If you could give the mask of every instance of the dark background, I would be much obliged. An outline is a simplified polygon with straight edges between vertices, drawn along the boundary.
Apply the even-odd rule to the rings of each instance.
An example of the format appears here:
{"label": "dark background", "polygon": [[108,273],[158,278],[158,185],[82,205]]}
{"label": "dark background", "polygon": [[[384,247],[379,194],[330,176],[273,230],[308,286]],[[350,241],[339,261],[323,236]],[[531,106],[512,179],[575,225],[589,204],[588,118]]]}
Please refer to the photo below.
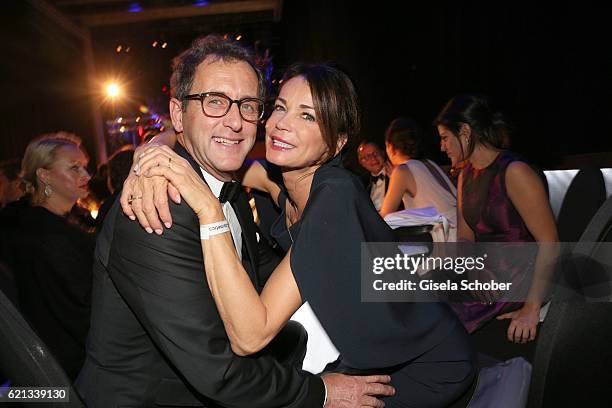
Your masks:
{"label": "dark background", "polygon": [[[431,122],[448,99],[460,92],[483,92],[490,95],[495,105],[507,114],[515,126],[511,147],[545,169],[557,166],[562,156],[612,151],[608,119],[612,110],[612,54],[610,27],[606,10],[590,2],[556,3],[552,5],[510,2],[487,4],[479,2],[459,2],[422,5],[416,2],[294,1],[283,1],[282,17],[279,22],[265,21],[255,15],[214,16],[203,19],[178,19],[91,29],[97,75],[101,78],[116,76],[126,82],[131,102],[112,108],[101,103],[104,118],[133,111],[138,104],[144,103],[165,112],[170,60],[198,35],[215,31],[243,36],[241,42],[270,50],[274,69],[271,79],[278,79],[287,65],[294,61],[332,61],[343,67],[356,82],[363,111],[363,137],[381,142],[386,127],[393,118],[402,115],[415,117],[431,134],[432,146],[437,151],[437,136]],[[99,98],[87,85],[81,43],[26,2],[11,2],[2,13],[2,61],[0,73],[3,95],[0,104],[4,126],[0,146],[0,159],[21,156],[29,139],[39,134],[62,129],[80,134],[93,157],[94,147],[90,97]],[[153,40],[169,43],[166,49],[150,47]],[[117,44],[130,47],[130,53],[116,53]],[[437,160],[445,163],[445,157],[436,153]]]}

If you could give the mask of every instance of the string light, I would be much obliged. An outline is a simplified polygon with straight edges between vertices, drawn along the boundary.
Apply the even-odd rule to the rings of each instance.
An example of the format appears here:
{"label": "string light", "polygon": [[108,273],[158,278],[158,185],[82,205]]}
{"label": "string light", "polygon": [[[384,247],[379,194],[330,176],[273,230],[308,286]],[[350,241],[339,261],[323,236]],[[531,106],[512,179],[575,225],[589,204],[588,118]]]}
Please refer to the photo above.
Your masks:
{"label": "string light", "polygon": [[118,45],[116,48],[116,52],[119,53],[120,53],[122,49],[122,45]]}
{"label": "string light", "polygon": [[153,48],[157,47],[158,43],[158,41],[154,41],[152,44],[152,47],[155,47]]}
{"label": "string light", "polygon": [[161,45],[162,46],[160,47],[165,49],[167,46],[168,45],[167,42],[165,42]]}

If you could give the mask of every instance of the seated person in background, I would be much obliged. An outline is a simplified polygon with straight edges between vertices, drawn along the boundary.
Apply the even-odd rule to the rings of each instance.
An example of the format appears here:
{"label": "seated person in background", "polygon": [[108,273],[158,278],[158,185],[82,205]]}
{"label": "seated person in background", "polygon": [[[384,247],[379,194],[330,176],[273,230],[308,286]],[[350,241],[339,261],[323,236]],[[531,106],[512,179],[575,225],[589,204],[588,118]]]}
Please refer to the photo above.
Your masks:
{"label": "seated person in background", "polygon": [[69,215],[77,200],[86,196],[90,177],[86,169],[88,158],[76,136],[60,132],[43,136],[32,141],[26,149],[22,165],[23,177],[28,195],[24,198],[26,205],[16,208],[12,223],[6,236],[10,239],[7,263],[15,275],[21,311],[58,361],[70,379],[74,380],[84,360],[86,336],[89,328],[91,295],[91,267],[93,260],[94,239],[70,221]]}
{"label": "seated person in background", "polygon": [[20,168],[20,162],[17,158],[12,160],[7,160],[0,162],[0,209],[4,208],[7,204],[19,200],[24,194],[23,182],[19,176]]}
{"label": "seated person in background", "polygon": [[377,211],[381,208],[386,192],[388,188],[389,178],[393,168],[391,164],[385,159],[384,154],[377,144],[366,140],[360,143],[357,150],[359,164],[369,172],[362,179]]}
{"label": "seated person in background", "polygon": [[113,153],[108,160],[107,186],[112,195],[105,199],[99,209],[96,221],[96,231],[99,232],[106,216],[116,199],[122,189],[123,183],[128,176],[131,168],[134,151],[133,145],[125,145]]}
{"label": "seated person in background", "polygon": [[[466,158],[468,163],[463,169],[458,180],[458,239],[479,242],[558,242],[558,237],[555,222],[549,203],[542,177],[518,155],[504,149],[508,142],[508,127],[502,114],[493,110],[484,95],[464,94],[451,99],[434,120],[441,139],[441,147],[454,163]],[[453,307],[470,333],[498,329],[498,336],[506,336],[509,341],[516,343],[526,343],[535,339],[544,289],[531,284],[526,303],[495,302],[487,304],[480,302],[454,304]],[[509,259],[512,265],[504,267],[517,271],[515,285],[521,284],[527,274],[526,268],[533,268],[534,259]],[[539,249],[535,261],[535,265],[546,265],[547,251]],[[501,327],[494,319],[511,319],[509,326]],[[534,273],[541,275],[547,272],[541,268]],[[497,356],[505,359],[514,355]],[[516,345],[517,352],[522,345]],[[495,355],[490,350],[487,354]]]}
{"label": "seated person in background", "polygon": [[430,207],[435,207],[438,213],[446,217],[452,225],[456,225],[456,189],[442,170],[434,163],[424,157],[424,147],[425,141],[422,131],[413,119],[400,117],[392,121],[386,131],[385,139],[387,154],[392,164],[396,166],[391,176],[389,188],[385,197],[380,213],[383,217],[397,210],[402,201],[406,209]]}

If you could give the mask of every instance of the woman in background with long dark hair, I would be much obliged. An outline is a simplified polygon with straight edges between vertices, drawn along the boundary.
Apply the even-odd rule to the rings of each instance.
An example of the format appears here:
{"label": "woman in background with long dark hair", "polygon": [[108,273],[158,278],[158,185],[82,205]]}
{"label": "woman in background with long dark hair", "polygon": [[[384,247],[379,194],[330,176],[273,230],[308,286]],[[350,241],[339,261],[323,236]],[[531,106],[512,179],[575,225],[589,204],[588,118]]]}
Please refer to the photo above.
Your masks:
{"label": "woman in background with long dark hair", "polygon": [[[458,239],[479,242],[557,242],[558,238],[555,222],[549,203],[542,175],[533,169],[525,160],[515,153],[504,149],[507,144],[509,127],[502,114],[492,109],[486,97],[473,94],[462,94],[450,100],[434,121],[441,139],[441,148],[454,163],[468,160],[458,179]],[[504,302],[488,303],[474,302],[452,305],[469,332],[474,332],[495,318],[499,320],[510,319],[506,334],[508,340],[515,343],[525,343],[535,339],[540,315],[540,309],[545,290],[539,284],[529,286],[529,282],[520,282],[528,274],[525,268],[540,269],[547,255],[541,249],[535,259],[522,261],[514,258],[516,284],[526,284],[528,291],[525,303],[508,303]]]}

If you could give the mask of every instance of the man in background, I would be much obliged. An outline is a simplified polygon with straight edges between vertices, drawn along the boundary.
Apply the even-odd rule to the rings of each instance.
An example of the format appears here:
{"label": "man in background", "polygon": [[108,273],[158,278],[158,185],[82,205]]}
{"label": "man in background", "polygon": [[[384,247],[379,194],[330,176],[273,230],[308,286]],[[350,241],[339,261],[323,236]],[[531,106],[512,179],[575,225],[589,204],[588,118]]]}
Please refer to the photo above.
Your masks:
{"label": "man in background", "polygon": [[386,160],[382,151],[376,143],[365,140],[358,147],[357,152],[359,164],[369,172],[362,178],[366,188],[377,211],[381,208],[389,182],[389,177],[392,171],[392,165]]}

